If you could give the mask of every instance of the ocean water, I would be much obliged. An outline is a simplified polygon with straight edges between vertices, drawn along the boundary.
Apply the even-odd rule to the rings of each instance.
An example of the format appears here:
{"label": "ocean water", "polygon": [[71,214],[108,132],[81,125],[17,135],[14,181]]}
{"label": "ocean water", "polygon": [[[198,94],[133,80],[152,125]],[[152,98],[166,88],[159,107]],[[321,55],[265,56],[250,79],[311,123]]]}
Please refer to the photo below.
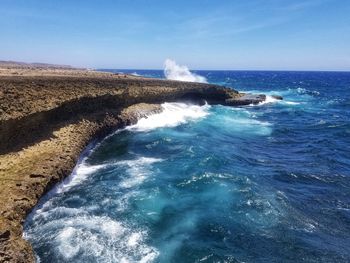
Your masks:
{"label": "ocean water", "polygon": [[[196,71],[197,76],[204,77],[207,82],[220,84],[244,91],[282,95],[285,100],[277,101],[268,96],[267,102],[259,105],[236,108],[206,105],[201,106],[178,103],[163,103],[164,112],[141,120],[135,125],[115,132],[102,141],[92,144],[83,154],[72,175],[45,196],[29,216],[25,224],[25,238],[31,242],[39,262],[350,262],[350,73],[322,72],[261,72],[229,71]],[[163,71],[137,70],[117,70],[122,72],[164,78]]]}

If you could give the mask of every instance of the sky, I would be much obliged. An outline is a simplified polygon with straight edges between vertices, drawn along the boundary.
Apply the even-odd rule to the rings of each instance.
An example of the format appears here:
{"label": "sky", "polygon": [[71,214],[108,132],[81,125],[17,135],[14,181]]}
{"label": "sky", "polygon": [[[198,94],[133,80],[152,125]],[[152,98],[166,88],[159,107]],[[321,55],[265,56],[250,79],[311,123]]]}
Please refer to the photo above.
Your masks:
{"label": "sky", "polygon": [[217,0],[108,0],[101,1],[84,0],[0,0],[0,60],[65,64],[79,67],[129,69],[162,69],[166,59],[170,58],[193,69],[260,70],[335,70],[350,71],[350,1],[346,0]]}

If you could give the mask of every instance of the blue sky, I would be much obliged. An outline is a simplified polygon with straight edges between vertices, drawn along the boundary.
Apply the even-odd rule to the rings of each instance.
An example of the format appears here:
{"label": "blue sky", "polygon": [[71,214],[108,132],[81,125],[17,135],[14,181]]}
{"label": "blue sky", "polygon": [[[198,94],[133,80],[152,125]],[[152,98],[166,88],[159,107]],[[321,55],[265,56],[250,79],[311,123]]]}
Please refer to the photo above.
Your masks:
{"label": "blue sky", "polygon": [[12,60],[30,62],[42,62],[101,68],[146,68],[153,69],[162,68],[165,58],[171,58],[194,69],[243,69],[274,70],[350,70],[350,0],[243,0],[239,1],[201,0],[132,0],[98,1],[87,0],[83,1],[61,0],[0,0],[0,60]]}

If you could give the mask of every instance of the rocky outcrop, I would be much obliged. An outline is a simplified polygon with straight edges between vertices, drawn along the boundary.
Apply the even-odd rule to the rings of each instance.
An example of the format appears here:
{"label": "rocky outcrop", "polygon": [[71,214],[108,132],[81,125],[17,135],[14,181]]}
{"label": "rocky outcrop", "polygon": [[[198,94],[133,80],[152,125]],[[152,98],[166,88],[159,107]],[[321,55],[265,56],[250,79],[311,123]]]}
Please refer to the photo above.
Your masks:
{"label": "rocky outcrop", "polygon": [[5,154],[12,151],[17,151],[26,146],[32,145],[42,140],[50,138],[52,132],[68,119],[72,121],[84,118],[90,118],[92,114],[119,111],[123,108],[142,102],[149,103],[158,103],[169,101],[187,100],[200,103],[204,100],[211,104],[222,104],[235,106],[256,103],[265,99],[264,96],[247,98],[241,94],[231,89],[209,84],[191,83],[150,79],[134,79],[106,77],[59,77],[55,76],[31,77],[2,77],[0,84],[0,118],[0,154]]}
{"label": "rocky outcrop", "polygon": [[266,99],[266,95],[262,94],[243,94],[242,96],[238,97],[230,98],[225,100],[225,105],[232,106],[253,105],[255,105],[259,103],[264,101]]}
{"label": "rocky outcrop", "polygon": [[153,113],[160,112],[161,108],[159,104],[137,104],[124,109],[120,112],[116,111],[91,113],[90,116],[75,120],[67,120],[63,123],[57,129],[53,129],[52,136],[33,145],[16,152],[13,152],[0,156],[0,252],[0,262],[34,262],[33,253],[30,245],[22,237],[22,224],[26,216],[35,205],[40,197],[46,192],[55,184],[70,174],[75,165],[80,154],[91,140],[101,138],[116,129],[134,123],[140,118]]}
{"label": "rocky outcrop", "polygon": [[154,112],[158,112],[162,109],[159,104],[166,101],[189,101],[201,103],[205,100],[211,104],[220,104],[236,106],[259,103],[265,99],[265,95],[256,96],[239,93],[235,90],[215,85],[140,78],[117,74],[83,71],[76,71],[70,73],[66,70],[64,74],[50,71],[36,75],[21,71],[17,74],[0,74],[0,236],[0,262],[34,262],[33,252],[30,245],[22,237],[22,225],[26,216],[36,204],[41,196],[55,184],[70,174],[82,150],[93,140],[97,140],[116,129],[134,123],[140,118]]}

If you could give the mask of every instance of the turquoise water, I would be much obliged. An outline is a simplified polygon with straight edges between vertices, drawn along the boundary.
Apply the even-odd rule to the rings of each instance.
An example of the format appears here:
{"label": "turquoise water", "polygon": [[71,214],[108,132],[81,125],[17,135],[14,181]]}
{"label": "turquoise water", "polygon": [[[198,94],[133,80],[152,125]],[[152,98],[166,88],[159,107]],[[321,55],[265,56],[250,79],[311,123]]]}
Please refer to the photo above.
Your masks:
{"label": "turquoise water", "polygon": [[[39,262],[350,262],[350,256],[350,73],[262,72],[199,71],[200,75],[205,76],[208,82],[234,87],[239,90],[281,95],[286,99],[280,102],[268,97],[268,103],[240,108],[207,105],[199,106],[180,103],[164,103],[164,112],[139,121],[136,125],[115,133],[87,149],[71,176],[47,195],[28,218],[25,225],[25,237],[31,242]],[[133,71],[137,74],[162,77],[162,71]]]}

